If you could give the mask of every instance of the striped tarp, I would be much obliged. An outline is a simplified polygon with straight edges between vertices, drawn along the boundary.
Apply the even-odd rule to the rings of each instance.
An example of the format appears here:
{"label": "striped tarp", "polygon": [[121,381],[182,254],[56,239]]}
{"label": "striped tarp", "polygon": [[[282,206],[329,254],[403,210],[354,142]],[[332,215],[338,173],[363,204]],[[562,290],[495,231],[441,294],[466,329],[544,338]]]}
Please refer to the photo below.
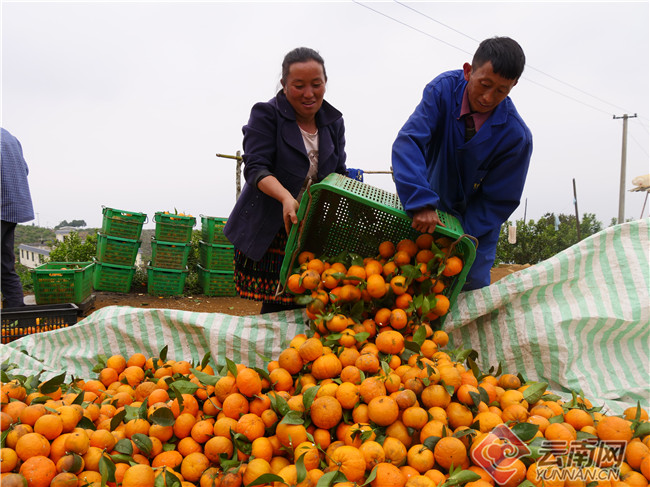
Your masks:
{"label": "striped tarp", "polygon": [[110,356],[118,353],[127,357],[135,353],[142,353],[148,357],[158,357],[162,349],[167,346],[167,358],[199,364],[207,353],[211,354],[211,364],[225,365],[227,358],[235,362],[264,368],[271,357],[276,358],[294,336],[305,331],[305,316],[303,311],[291,311],[244,317],[215,313],[200,313],[166,309],[151,309],[111,306],[97,311],[70,328],[26,336],[7,345],[0,345],[1,360],[19,366],[13,372],[28,375],[44,370],[43,378],[66,372],[72,376],[86,378],[93,377],[92,371],[100,355]]}
{"label": "striped tarp", "polygon": [[[650,402],[649,338],[650,334],[649,219],[608,228],[546,261],[513,274],[484,289],[460,294],[444,325],[450,336],[450,347],[474,348],[479,354],[478,365],[485,371],[501,362],[504,371],[522,374],[526,379],[548,382],[552,391],[563,394],[583,391],[586,397],[616,413],[639,400],[647,408]],[[209,350],[216,365],[224,365],[226,357],[238,363],[263,367],[269,359],[276,358],[293,336],[305,331],[305,314],[299,311],[245,317],[161,309],[145,309],[113,306],[97,311],[73,327],[25,337],[8,345],[0,345],[0,359],[19,366],[14,372],[29,375],[44,371],[43,379],[65,371],[74,377],[90,378],[98,355],[143,353],[147,356],[158,356],[163,347],[168,346],[168,358],[199,363]]]}
{"label": "striped tarp", "polygon": [[478,351],[481,370],[500,363],[506,372],[522,374],[526,379],[548,382],[551,389],[559,393],[584,392],[586,398],[596,398],[614,412],[640,401],[647,408],[650,402],[650,353],[649,242],[650,220],[646,219],[615,226],[598,233],[545,261],[511,275],[486,288],[462,294],[444,323],[453,347],[472,348]]}

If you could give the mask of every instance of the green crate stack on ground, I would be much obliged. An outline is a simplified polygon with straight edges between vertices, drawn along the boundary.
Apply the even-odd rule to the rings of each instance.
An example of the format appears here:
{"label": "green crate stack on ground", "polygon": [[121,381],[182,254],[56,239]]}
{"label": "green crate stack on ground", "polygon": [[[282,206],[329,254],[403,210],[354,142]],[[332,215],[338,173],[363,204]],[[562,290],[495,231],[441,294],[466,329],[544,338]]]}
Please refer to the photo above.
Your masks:
{"label": "green crate stack on ground", "polygon": [[141,243],[142,228],[147,219],[147,215],[143,213],[103,207],[103,216],[102,231],[98,232],[97,249],[95,260],[95,269],[93,279],[93,287],[99,291],[105,291],[127,293],[131,290],[132,283],[136,268],[135,264]]}
{"label": "green crate stack on ground", "polygon": [[160,296],[173,296],[182,295],[188,273],[187,263],[191,249],[191,238],[193,229],[197,220],[192,216],[173,214],[166,212],[156,212],[154,219],[156,225],[155,235],[152,239],[152,259],[147,267],[148,273],[148,294]]}
{"label": "green crate stack on ground", "polygon": [[199,249],[200,262],[197,266],[199,280],[205,295],[225,297],[230,296],[236,296],[234,281],[234,247],[223,234],[223,229],[226,223],[227,218],[205,216],[201,215],[202,228]]}
{"label": "green crate stack on ground", "polygon": [[31,270],[35,299],[37,305],[69,303],[80,304],[92,295],[92,283],[94,268],[93,262],[48,262]]}

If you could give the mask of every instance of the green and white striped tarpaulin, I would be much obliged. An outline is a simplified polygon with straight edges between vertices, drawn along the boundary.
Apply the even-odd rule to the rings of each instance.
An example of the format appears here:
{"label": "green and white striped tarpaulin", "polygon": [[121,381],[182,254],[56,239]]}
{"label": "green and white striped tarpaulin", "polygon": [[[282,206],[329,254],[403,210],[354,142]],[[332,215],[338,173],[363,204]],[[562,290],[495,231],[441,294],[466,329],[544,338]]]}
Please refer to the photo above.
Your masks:
{"label": "green and white striped tarpaulin", "polygon": [[605,401],[611,410],[618,411],[639,401],[647,408],[650,401],[650,335],[649,220],[645,219],[611,227],[588,238],[543,262],[513,274],[488,287],[463,294],[446,319],[445,326],[455,345],[478,350],[482,367],[487,368],[500,362],[508,372],[520,372],[529,380],[546,381],[555,392],[583,391],[586,397]]}
{"label": "green and white striped tarpaulin", "polygon": [[[546,261],[511,275],[486,288],[460,294],[445,322],[445,330],[451,335],[450,347],[474,348],[479,354],[478,365],[485,371],[501,362],[504,371],[522,374],[527,380],[547,381],[554,392],[583,391],[586,397],[617,412],[640,401],[647,409],[650,395],[649,339],[650,335],[649,219],[610,227]],[[275,358],[296,334],[305,332],[305,314],[301,311],[244,317],[163,309],[147,309],[113,306],[98,310],[71,328],[28,336],[6,345],[0,345],[1,359],[17,365],[15,372],[30,375],[44,370],[43,379],[65,371],[74,377],[90,378],[98,354],[110,355],[118,353],[128,356],[136,352],[155,357],[167,345],[169,358],[198,363],[209,350],[216,364],[224,364],[226,357],[236,362],[263,367],[268,359]]]}

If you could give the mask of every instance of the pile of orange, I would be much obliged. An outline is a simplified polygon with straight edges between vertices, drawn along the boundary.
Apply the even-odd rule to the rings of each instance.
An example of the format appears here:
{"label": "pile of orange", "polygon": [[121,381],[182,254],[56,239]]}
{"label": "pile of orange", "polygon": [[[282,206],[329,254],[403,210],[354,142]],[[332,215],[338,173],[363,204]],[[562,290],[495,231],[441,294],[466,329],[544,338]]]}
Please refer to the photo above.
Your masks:
{"label": "pile of orange", "polygon": [[[515,374],[478,370],[473,352],[445,349],[449,338],[443,330],[434,331],[428,314],[436,307],[440,263],[413,274],[413,261],[398,264],[389,275],[405,277],[402,286],[386,280],[385,267],[400,253],[397,247],[390,256],[345,265],[345,273],[333,262],[304,253],[299,284],[313,286],[311,269],[320,277],[314,288],[298,296],[323,303],[311,311],[310,332],[296,336],[275,360],[262,369],[230,362],[215,372],[205,360],[195,366],[183,360],[168,360],[164,349],[159,357],[115,355],[99,361],[96,378],[65,383],[61,377],[43,383],[12,377],[1,386],[1,486],[57,487],[92,486],[154,487],[167,486],[233,487],[251,485],[317,487],[333,486],[410,487],[455,486],[646,487],[650,478],[650,425],[647,412],[639,406],[627,409],[622,415],[606,414],[578,393],[568,402],[546,391],[546,384],[527,382]],[[382,296],[366,298],[364,293],[382,294],[368,270],[379,266],[385,281]],[[359,300],[343,301],[341,289],[351,283],[362,295]],[[394,304],[404,294],[413,296],[408,307]],[[435,295],[428,310],[421,296]],[[379,251],[389,255],[384,243]]]}
{"label": "pile of orange", "polygon": [[448,294],[463,269],[464,260],[453,251],[457,243],[446,237],[436,239],[430,234],[422,234],[416,240],[404,239],[395,244],[390,241],[381,242],[376,256],[363,258],[354,254],[344,254],[335,259],[316,257],[313,252],[303,251],[298,257],[299,268],[287,278],[286,288],[298,297],[297,301],[306,304],[308,317],[314,320],[329,307],[329,311],[336,310],[355,319],[362,315],[371,317],[381,325],[388,312],[391,326],[408,334],[421,323],[439,324],[437,320],[448,312],[450,305]]}

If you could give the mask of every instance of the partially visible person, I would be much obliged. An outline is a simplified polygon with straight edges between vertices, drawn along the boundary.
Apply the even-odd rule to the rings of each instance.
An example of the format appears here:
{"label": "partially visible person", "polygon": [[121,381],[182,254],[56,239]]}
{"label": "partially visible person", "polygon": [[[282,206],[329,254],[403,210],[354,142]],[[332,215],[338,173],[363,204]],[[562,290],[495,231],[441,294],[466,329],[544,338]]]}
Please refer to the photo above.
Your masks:
{"label": "partially visible person", "polygon": [[262,301],[261,314],[296,308],[292,296],[286,294],[275,296],[288,236],[292,224],[296,224],[300,197],[310,183],[319,181],[333,172],[346,174],[344,125],[342,114],[324,99],[327,77],[323,58],[313,49],[301,47],[288,52],[282,63],[281,89],[272,100],[255,104],[252,108],[248,124],[243,127],[244,171],[245,185],[228,219],[223,233],[235,246],[235,283],[240,297]]}
{"label": "partially visible person", "polygon": [[490,270],[494,262],[500,227],[519,205],[532,153],[532,134],[518,113],[509,95],[524,70],[525,55],[517,42],[507,37],[494,37],[481,42],[470,64],[465,62],[463,69],[442,73],[425,87],[422,100],[399,133],[393,145],[392,162],[397,192],[405,209],[413,219],[412,225],[417,231],[432,233],[440,222],[436,210],[441,210],[458,218],[465,233],[478,238],[475,261],[467,276],[465,291],[490,285]]}
{"label": "partially visible person", "polygon": [[16,224],[34,220],[34,213],[30,191],[27,178],[29,170],[23,155],[21,144],[13,135],[3,128],[0,128],[0,155],[1,205],[0,215],[1,225],[1,281],[2,303],[3,308],[23,307],[24,303],[23,287],[15,268],[14,237]]}

